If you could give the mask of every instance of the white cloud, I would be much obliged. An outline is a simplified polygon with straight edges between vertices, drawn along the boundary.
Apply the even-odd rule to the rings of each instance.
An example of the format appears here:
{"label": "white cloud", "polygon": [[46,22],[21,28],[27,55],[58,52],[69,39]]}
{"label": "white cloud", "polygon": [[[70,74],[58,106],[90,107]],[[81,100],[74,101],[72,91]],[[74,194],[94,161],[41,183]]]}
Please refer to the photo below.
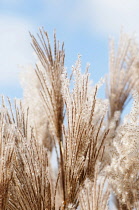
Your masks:
{"label": "white cloud", "polygon": [[74,20],[81,24],[82,22],[86,22],[89,26],[90,27],[97,32],[98,32],[103,35],[107,35],[112,33],[116,33],[120,31],[121,26],[124,26],[125,30],[131,32],[137,32],[139,35],[139,22],[138,24],[139,16],[139,1],[137,0],[80,0],[82,1],[78,1],[78,4],[73,12],[73,15],[70,16],[75,18],[74,19]]}
{"label": "white cloud", "polygon": [[32,26],[20,19],[15,18],[11,17],[0,16],[0,84],[10,84],[8,83],[15,85],[16,82],[18,82],[18,74],[20,69],[18,65],[25,65],[29,63],[33,60],[33,51],[30,45],[31,40],[28,31],[32,31]]}

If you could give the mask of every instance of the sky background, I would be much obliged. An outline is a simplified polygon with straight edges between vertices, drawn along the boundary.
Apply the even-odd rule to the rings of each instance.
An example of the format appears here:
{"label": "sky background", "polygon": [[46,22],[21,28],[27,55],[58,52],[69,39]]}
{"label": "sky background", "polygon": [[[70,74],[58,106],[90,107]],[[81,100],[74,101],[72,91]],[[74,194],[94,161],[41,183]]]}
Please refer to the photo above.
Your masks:
{"label": "sky background", "polygon": [[[100,78],[105,76],[108,72],[108,49],[109,37],[115,37],[115,40],[119,40],[118,39],[122,25],[124,27],[124,31],[131,33],[135,32],[139,35],[139,1],[137,0],[0,0],[0,93],[8,96],[12,98],[16,97],[21,99],[22,95],[22,89],[19,80],[19,73],[23,66],[34,65],[35,61],[33,50],[30,44],[31,40],[29,35],[29,31],[35,35],[38,31],[38,28],[43,26],[46,31],[48,31],[52,43],[53,40],[53,32],[55,28],[57,33],[57,38],[62,43],[64,40],[66,56],[65,65],[70,72],[72,66],[76,62],[78,53],[82,55],[82,66],[84,71],[87,62],[91,64],[90,68],[91,78],[96,83]],[[104,94],[104,89],[102,86],[100,93],[101,98]]]}

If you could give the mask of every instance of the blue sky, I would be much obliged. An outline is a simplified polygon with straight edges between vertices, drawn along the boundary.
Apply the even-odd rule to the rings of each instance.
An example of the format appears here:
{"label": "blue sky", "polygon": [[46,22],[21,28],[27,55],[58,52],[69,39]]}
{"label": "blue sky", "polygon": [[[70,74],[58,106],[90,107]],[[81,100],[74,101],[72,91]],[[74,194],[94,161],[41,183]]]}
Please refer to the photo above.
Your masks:
{"label": "blue sky", "polygon": [[[55,28],[57,32],[57,39],[65,42],[66,61],[65,65],[70,70],[72,65],[74,65],[78,54],[82,54],[82,64],[84,70],[87,62],[91,64],[90,68],[91,78],[95,82],[108,73],[108,46],[109,36],[114,36],[117,40],[120,32],[121,26],[124,26],[125,31],[130,33],[135,32],[139,33],[139,26],[138,22],[139,18],[139,4],[138,0],[62,0],[0,0],[0,74],[0,93],[12,97],[22,97],[22,91],[18,77],[18,75],[22,66],[26,67],[30,64],[34,65],[35,60],[33,50],[30,45],[31,40],[28,31],[32,32],[34,34],[38,33],[38,28],[43,26],[47,30],[52,42],[53,40],[53,32]],[[100,94],[101,96],[105,93],[101,90]]]}

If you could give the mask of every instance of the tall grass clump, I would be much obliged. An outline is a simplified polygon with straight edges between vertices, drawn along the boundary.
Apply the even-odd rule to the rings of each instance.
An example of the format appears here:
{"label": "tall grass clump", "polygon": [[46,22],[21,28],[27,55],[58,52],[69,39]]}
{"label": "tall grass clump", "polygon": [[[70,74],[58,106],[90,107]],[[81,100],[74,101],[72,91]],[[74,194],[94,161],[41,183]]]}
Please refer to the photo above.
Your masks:
{"label": "tall grass clump", "polygon": [[[23,88],[23,99],[12,102],[9,98],[2,97],[0,111],[0,210],[66,210],[70,209],[74,210],[78,209],[85,210],[105,210],[112,209],[126,210],[139,209],[139,97],[139,52],[138,45],[135,39],[122,32],[120,36],[119,44],[116,48],[114,40],[110,39],[109,68],[109,73],[105,81],[106,87],[106,99],[100,99],[97,95],[98,90],[104,82],[101,80],[96,84],[92,85],[90,81],[89,67],[87,66],[83,74],[81,68],[81,59],[80,55],[72,69],[70,77],[65,67],[65,55],[64,44],[60,45],[56,38],[56,34],[54,32],[54,43],[52,47],[47,32],[41,29],[36,39],[31,33],[32,45],[38,59],[35,67],[30,67],[21,72],[21,80]],[[130,113],[126,117],[121,117],[123,111],[125,107],[133,97],[133,105]]]}

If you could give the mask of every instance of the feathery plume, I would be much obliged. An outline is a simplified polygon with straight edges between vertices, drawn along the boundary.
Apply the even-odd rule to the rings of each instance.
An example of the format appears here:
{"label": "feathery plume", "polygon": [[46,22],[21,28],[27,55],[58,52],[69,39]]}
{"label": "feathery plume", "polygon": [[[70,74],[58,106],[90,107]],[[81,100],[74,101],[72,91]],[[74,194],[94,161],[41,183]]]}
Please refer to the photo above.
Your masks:
{"label": "feathery plume", "polygon": [[130,37],[126,34],[122,32],[121,32],[119,44],[118,46],[117,53],[115,53],[115,51],[114,40],[110,39],[110,45],[109,66],[110,71],[109,75],[109,79],[107,80],[106,87],[106,94],[109,100],[110,105],[109,109],[108,116],[109,121],[114,118],[114,115],[117,110],[121,113],[128,102],[131,98],[131,94],[130,96],[131,91],[136,84],[139,77],[138,76],[137,71],[138,73],[138,68],[137,64],[139,60],[139,49],[134,37]]}

